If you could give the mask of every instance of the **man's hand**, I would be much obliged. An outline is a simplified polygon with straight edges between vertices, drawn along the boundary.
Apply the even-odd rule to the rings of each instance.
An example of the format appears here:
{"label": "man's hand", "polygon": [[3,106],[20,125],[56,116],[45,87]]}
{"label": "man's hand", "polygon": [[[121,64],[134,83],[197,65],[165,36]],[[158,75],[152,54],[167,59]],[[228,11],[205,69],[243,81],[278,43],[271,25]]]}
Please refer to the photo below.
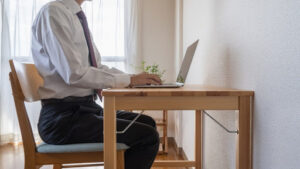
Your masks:
{"label": "man's hand", "polygon": [[159,76],[151,74],[146,73],[143,73],[139,74],[131,76],[131,82],[129,86],[131,87],[137,85],[148,85],[153,84],[158,85],[162,83],[160,78],[159,77]]}

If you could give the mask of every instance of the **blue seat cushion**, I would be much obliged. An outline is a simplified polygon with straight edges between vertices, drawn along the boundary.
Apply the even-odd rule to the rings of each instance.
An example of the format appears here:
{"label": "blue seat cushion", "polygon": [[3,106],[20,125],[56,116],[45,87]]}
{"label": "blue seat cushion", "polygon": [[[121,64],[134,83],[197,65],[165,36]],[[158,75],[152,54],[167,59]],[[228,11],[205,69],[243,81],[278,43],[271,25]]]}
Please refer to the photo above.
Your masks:
{"label": "blue seat cushion", "polygon": [[[66,153],[85,152],[102,152],[103,150],[103,143],[87,143],[75,144],[57,145],[52,145],[44,143],[43,143],[37,146],[37,152],[42,153]],[[121,143],[117,143],[117,150],[127,150],[129,147],[126,145]]]}

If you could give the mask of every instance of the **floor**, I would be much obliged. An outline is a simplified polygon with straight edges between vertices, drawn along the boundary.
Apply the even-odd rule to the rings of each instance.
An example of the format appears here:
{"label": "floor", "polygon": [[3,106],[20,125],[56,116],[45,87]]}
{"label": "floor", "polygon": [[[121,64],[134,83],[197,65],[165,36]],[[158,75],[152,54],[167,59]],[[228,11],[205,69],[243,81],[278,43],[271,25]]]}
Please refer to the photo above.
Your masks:
{"label": "floor", "polygon": [[[0,169],[23,169],[24,161],[23,157],[24,159],[23,147],[21,146],[5,145],[7,146],[0,146]],[[175,145],[171,143],[169,145],[169,153],[166,155],[158,155],[157,158],[159,160],[172,160],[176,159],[181,160],[184,158],[182,156],[176,153]],[[168,169],[168,167],[154,167],[151,169]],[[88,167],[90,168],[85,168],[88,169],[103,169],[103,167]],[[40,169],[52,169],[52,166],[44,166]],[[172,168],[175,169],[185,169],[183,168]],[[84,168],[79,168],[82,169],[86,169]]]}

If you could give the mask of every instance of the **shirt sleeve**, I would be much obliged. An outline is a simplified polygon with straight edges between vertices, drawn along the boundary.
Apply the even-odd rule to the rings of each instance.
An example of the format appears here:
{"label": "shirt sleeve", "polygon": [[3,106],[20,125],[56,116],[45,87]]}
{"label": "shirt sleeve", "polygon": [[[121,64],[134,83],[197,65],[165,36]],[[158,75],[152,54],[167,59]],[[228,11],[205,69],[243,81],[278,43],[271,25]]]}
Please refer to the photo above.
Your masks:
{"label": "shirt sleeve", "polygon": [[[105,70],[117,75],[118,77],[116,81],[116,86],[118,87],[122,87],[125,83],[128,86],[130,83],[130,75],[118,69],[114,68],[115,67],[110,68],[107,66],[102,64],[101,59],[101,55],[96,46],[94,42],[95,41],[93,41],[95,56],[97,61],[97,65],[99,69]],[[129,80],[128,78],[129,76]]]}
{"label": "shirt sleeve", "polygon": [[49,7],[44,17],[45,17],[47,30],[44,38],[43,39],[43,46],[46,52],[49,56],[52,63],[58,73],[65,82],[69,85],[82,88],[101,89],[108,88],[121,87],[125,87],[129,85],[130,81],[130,76],[126,74],[114,71],[105,66],[101,66],[97,68],[91,66],[87,66],[82,63],[82,58],[81,53],[74,43],[73,38],[72,21],[66,13],[61,9],[53,7]]}

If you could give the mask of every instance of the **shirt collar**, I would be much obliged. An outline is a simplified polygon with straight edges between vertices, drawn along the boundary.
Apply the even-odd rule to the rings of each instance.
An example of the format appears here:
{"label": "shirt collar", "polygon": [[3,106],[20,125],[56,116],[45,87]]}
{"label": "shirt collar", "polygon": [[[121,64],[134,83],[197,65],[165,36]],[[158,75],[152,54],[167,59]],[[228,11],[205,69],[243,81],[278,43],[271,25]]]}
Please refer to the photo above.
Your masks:
{"label": "shirt collar", "polygon": [[76,14],[82,10],[79,4],[74,0],[58,0],[60,1],[64,4],[66,8],[70,10],[73,14]]}

